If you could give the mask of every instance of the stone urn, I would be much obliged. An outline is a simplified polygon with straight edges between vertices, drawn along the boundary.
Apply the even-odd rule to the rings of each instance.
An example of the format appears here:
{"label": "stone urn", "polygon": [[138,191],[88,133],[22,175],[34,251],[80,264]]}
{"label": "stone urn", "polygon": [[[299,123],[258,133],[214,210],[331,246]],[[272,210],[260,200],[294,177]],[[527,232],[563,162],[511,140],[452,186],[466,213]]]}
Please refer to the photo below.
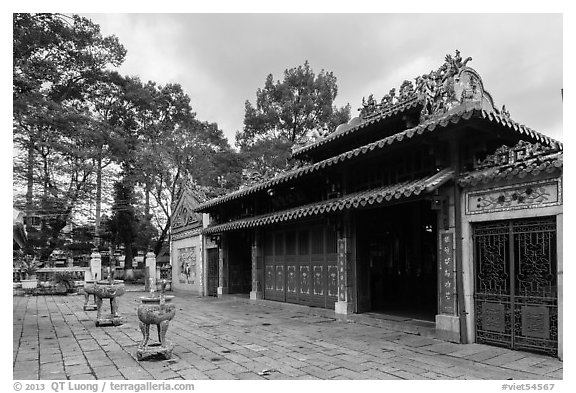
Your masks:
{"label": "stone urn", "polygon": [[[94,293],[96,297],[97,315],[96,326],[105,325],[103,324],[117,326],[123,323],[122,319],[118,311],[118,297],[122,296],[125,292],[124,280],[99,280],[94,285]],[[104,299],[109,299],[111,311],[110,315],[102,316],[102,304]]]}
{"label": "stone urn", "polygon": [[[86,280],[84,284],[83,290],[84,292],[85,302],[83,308],[84,311],[92,311],[97,310],[97,298],[95,292],[95,287],[97,280]],[[89,299],[90,295],[92,295],[94,300],[93,299],[93,304],[89,304]]]}
{"label": "stone urn", "polygon": [[26,279],[22,279],[21,281],[22,289],[26,290],[31,292],[38,287],[38,281],[34,275],[34,278]]}
{"label": "stone urn", "polygon": [[[173,344],[166,340],[165,336],[169,326],[170,321],[174,318],[176,311],[175,305],[171,302],[174,297],[173,295],[164,295],[163,292],[159,295],[152,293],[148,296],[144,296],[140,297],[141,304],[138,307],[137,312],[140,323],[139,325],[143,336],[142,342],[138,345],[137,356],[138,360],[153,357],[161,357],[167,360],[172,356]],[[158,333],[158,343],[148,344],[150,336],[150,325],[156,325]]]}

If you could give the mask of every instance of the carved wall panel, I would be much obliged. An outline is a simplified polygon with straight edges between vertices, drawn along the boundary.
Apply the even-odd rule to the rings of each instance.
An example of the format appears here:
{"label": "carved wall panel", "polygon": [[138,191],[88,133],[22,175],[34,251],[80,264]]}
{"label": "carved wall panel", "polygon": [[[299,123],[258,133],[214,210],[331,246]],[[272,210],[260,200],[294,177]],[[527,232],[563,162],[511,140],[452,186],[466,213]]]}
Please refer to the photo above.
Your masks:
{"label": "carved wall panel", "polygon": [[560,179],[555,180],[525,183],[517,185],[481,191],[469,192],[466,193],[466,214],[471,214],[486,213],[519,209],[538,208],[562,204],[561,193],[561,188]]}
{"label": "carved wall panel", "polygon": [[178,248],[178,263],[177,265],[179,282],[183,284],[194,284],[196,280],[197,271],[196,260],[197,262],[196,253],[196,247],[188,247],[184,248]]}

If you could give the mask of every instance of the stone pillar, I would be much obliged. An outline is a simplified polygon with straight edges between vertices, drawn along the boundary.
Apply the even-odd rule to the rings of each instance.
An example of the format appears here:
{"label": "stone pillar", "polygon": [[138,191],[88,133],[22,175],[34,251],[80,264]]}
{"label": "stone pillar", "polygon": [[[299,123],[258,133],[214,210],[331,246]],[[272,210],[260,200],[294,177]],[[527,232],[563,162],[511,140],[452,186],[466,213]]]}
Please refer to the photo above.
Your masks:
{"label": "stone pillar", "polygon": [[354,291],[352,267],[353,267],[353,255],[352,230],[350,220],[346,217],[343,222],[343,228],[338,232],[339,236],[338,241],[338,300],[335,305],[335,313],[338,314],[344,315],[353,313],[354,309]]}
{"label": "stone pillar", "polygon": [[262,246],[261,233],[259,230],[255,230],[251,253],[251,258],[252,266],[251,270],[252,274],[252,289],[250,293],[250,300],[263,299],[262,285],[263,265]]}
{"label": "stone pillar", "polygon": [[563,361],[563,324],[564,320],[563,311],[563,240],[563,213],[557,214],[557,259],[558,305],[558,358]]}
{"label": "stone pillar", "polygon": [[220,238],[219,251],[219,281],[218,285],[217,292],[218,297],[222,297],[223,295],[228,294],[228,252],[227,237],[226,233],[223,233]]}
{"label": "stone pillar", "polygon": [[100,253],[96,250],[91,254],[90,265],[90,272],[91,278],[85,277],[85,279],[99,280],[102,280],[102,264],[101,257]]}
{"label": "stone pillar", "polygon": [[145,274],[145,290],[150,292],[151,288],[154,290],[156,289],[156,261],[155,254],[150,250],[146,255],[145,264],[146,268],[145,269],[146,273]]}

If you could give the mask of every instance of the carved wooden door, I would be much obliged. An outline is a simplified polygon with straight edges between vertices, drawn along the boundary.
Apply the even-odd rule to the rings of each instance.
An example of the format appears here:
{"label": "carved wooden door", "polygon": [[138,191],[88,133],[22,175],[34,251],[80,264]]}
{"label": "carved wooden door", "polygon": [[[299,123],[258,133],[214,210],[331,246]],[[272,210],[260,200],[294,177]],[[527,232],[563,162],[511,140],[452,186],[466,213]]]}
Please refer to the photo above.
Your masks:
{"label": "carved wooden door", "polygon": [[474,226],[475,290],[476,342],[557,355],[558,335],[556,231],[555,217],[481,223]]}
{"label": "carved wooden door", "polygon": [[265,299],[329,308],[333,308],[336,301],[338,292],[337,241],[336,232],[320,226],[315,226],[311,228],[299,227],[268,233],[264,242],[264,265],[265,269],[264,286],[264,295]]}
{"label": "carved wooden door", "polygon": [[217,248],[207,249],[208,272],[207,277],[207,292],[208,296],[217,296],[217,292],[219,276],[219,254]]}

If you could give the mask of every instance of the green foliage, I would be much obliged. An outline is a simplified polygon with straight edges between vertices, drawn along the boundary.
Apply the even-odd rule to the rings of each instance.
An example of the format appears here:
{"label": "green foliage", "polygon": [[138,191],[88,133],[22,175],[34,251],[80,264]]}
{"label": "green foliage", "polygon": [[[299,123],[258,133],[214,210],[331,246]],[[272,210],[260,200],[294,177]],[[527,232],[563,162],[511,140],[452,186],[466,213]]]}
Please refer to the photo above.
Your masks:
{"label": "green foliage", "polygon": [[69,292],[73,290],[75,285],[75,280],[74,276],[71,272],[64,271],[60,272],[55,272],[51,281],[51,284],[56,287],[61,287],[65,288],[65,292]]}
{"label": "green foliage", "polygon": [[42,264],[37,257],[33,257],[29,255],[20,254],[14,262],[14,267],[20,270],[21,273],[24,273],[27,279],[32,276],[36,274],[37,270],[42,266]]}
{"label": "green foliage", "polygon": [[115,183],[114,187],[115,191],[114,198],[114,203],[112,208],[113,212],[111,220],[111,232],[115,235],[114,244],[123,244],[130,247],[136,235],[136,229],[135,225],[136,217],[135,208],[134,185],[125,176],[123,179]]}
{"label": "green foliage", "polygon": [[290,157],[292,142],[283,139],[270,137],[265,139],[258,140],[254,144],[247,146],[242,150],[249,169],[256,170],[259,174],[269,176],[275,176],[281,169],[285,167]]}
{"label": "green foliage", "polygon": [[314,72],[307,61],[303,65],[285,70],[283,81],[274,82],[272,74],[269,74],[262,89],[258,89],[256,95],[256,107],[246,100],[245,107],[244,130],[236,134],[236,144],[246,158],[248,167],[257,170],[261,164],[260,159],[267,156],[261,154],[268,148],[273,148],[271,155],[265,166],[274,168],[274,171],[284,168],[293,144],[307,140],[313,132],[323,133],[333,129],[338,125],[349,120],[350,116],[350,106],[337,109],[333,104],[337,94],[337,80],[333,73],[322,70],[317,76]]}
{"label": "green foliage", "polygon": [[[126,244],[127,259],[133,248],[144,249],[155,239],[154,249],[159,250],[166,239],[170,225],[171,207],[179,193],[183,179],[194,178],[198,184],[217,194],[238,186],[241,180],[241,157],[231,148],[217,124],[196,120],[189,97],[177,82],[161,86],[151,81],[144,84],[138,77],[122,76],[112,69],[123,62],[126,51],[115,36],[103,37],[98,26],[84,17],[56,14],[13,14],[13,107],[14,173],[15,187],[27,193],[15,195],[15,201],[27,214],[41,217],[41,228],[37,230],[28,225],[30,240],[27,251],[45,261],[54,248],[66,247],[61,231],[75,215],[94,216],[94,210],[86,214],[82,209],[95,209],[99,218],[103,200],[110,199],[114,182],[120,184],[114,191],[116,197],[111,218],[103,220],[100,230],[101,239],[110,244]],[[94,240],[87,236],[81,242],[86,244]],[[119,166],[121,171],[111,169]]]}
{"label": "green foliage", "polygon": [[92,192],[91,178],[101,136],[91,113],[90,104],[92,86],[102,79],[108,66],[119,66],[122,62],[126,52],[115,37],[102,37],[99,27],[86,18],[56,14],[13,14],[13,131],[15,154],[14,176],[15,182],[27,189],[23,204],[27,214],[42,217],[42,226],[38,236],[32,236],[29,252],[38,248],[40,259],[46,260],[54,248],[61,245],[60,233],[81,200],[87,198]]}

